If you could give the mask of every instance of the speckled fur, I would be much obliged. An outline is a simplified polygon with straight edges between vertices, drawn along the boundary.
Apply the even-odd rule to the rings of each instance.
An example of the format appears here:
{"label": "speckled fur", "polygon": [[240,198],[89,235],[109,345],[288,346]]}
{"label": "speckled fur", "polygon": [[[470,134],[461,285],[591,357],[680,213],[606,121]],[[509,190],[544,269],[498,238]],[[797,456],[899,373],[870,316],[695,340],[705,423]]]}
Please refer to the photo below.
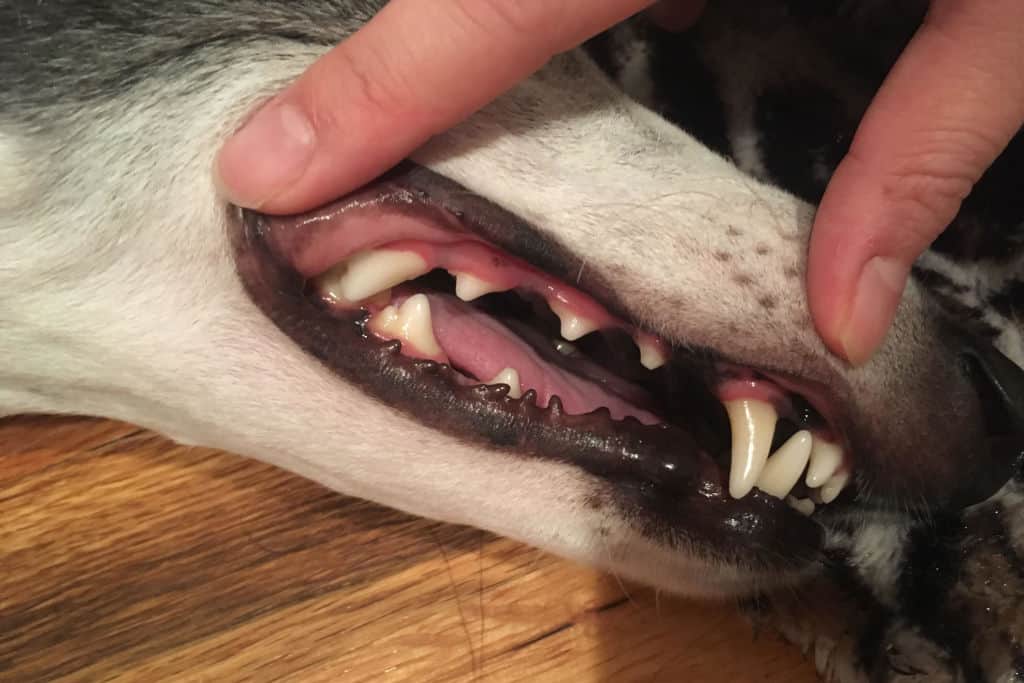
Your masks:
{"label": "speckled fur", "polygon": [[[880,79],[922,15],[923,2],[895,3],[880,13],[865,10],[864,3],[760,3],[757,11],[731,0],[719,0],[694,32],[672,37],[638,21],[602,39],[593,47],[625,88],[720,151],[753,176],[778,185],[813,202],[819,199]],[[832,571],[798,592],[777,594],[750,604],[756,620],[771,623],[812,657],[825,680],[847,683],[866,681],[1024,681],[1024,478],[1020,475],[998,495],[962,514],[943,515],[924,521],[892,516],[834,527],[831,532]],[[1019,169],[1024,159],[1024,134],[1020,134],[981,182],[944,237],[921,258],[914,271],[916,280],[1019,364],[1024,363],[1024,211],[1019,192]],[[681,97],[693,80],[711,84],[700,101]],[[673,62],[689,77],[684,81],[672,81]],[[879,38],[880,24],[889,32]]]}

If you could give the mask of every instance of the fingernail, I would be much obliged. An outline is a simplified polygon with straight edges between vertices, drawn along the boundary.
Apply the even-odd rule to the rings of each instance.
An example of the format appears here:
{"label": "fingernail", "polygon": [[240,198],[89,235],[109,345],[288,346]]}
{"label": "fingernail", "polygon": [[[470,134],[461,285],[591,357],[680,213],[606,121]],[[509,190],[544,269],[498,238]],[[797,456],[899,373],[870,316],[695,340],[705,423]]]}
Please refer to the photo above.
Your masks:
{"label": "fingernail", "polygon": [[854,365],[861,365],[869,359],[883,342],[893,320],[909,274],[909,268],[897,259],[879,256],[873,258],[866,263],[859,276],[851,307],[839,338],[847,359]]}
{"label": "fingernail", "polygon": [[293,104],[272,101],[261,109],[233,136],[226,142],[219,155],[217,165],[218,184],[228,200],[240,206],[256,209],[284,192],[302,177],[312,158],[315,147],[315,132],[304,112]]}

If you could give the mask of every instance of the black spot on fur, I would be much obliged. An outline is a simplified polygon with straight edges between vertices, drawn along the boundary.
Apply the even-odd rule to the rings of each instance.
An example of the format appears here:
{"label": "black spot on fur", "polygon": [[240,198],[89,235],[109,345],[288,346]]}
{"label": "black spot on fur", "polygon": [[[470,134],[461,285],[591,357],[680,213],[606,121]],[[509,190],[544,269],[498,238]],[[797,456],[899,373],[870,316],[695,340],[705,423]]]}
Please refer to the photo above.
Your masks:
{"label": "black spot on fur", "polygon": [[731,253],[723,251],[717,251],[713,253],[713,257],[718,261],[724,263],[731,261],[732,257]]}
{"label": "black spot on fur", "polygon": [[774,296],[770,295],[764,295],[758,299],[758,303],[764,308],[769,310],[773,310],[777,305],[777,300]]}

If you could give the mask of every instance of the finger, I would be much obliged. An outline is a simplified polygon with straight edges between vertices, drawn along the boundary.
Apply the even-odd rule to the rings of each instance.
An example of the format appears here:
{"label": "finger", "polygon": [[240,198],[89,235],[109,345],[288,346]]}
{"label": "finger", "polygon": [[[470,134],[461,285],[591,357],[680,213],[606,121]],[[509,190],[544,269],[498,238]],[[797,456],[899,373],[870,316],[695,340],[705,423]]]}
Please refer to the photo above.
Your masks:
{"label": "finger", "polygon": [[452,0],[428,2],[421,0],[392,0],[363,28],[319,60],[288,89],[262,108],[221,150],[217,164],[220,185],[233,203],[278,213],[302,211],[346,193],[388,169],[436,133],[454,125],[542,66],[555,54],[568,49],[648,6],[653,0]]}
{"label": "finger", "polygon": [[661,0],[648,9],[648,15],[655,24],[667,31],[682,31],[692,27],[696,23],[706,7],[708,0]]}
{"label": "finger", "polygon": [[820,334],[833,351],[857,365],[867,360],[881,343],[893,319],[912,263],[954,218],[965,196],[1024,123],[1024,3],[1019,0],[935,0],[925,21],[885,81],[861,123],[850,150],[833,177],[820,204],[810,244],[808,278],[810,308]]}

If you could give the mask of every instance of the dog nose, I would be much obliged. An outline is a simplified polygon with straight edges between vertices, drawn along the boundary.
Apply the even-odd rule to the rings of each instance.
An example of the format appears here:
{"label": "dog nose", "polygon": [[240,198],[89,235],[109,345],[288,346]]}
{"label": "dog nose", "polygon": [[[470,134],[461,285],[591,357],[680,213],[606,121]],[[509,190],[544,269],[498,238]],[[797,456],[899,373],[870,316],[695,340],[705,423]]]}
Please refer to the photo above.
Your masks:
{"label": "dog nose", "polygon": [[1024,371],[988,342],[973,342],[968,345],[963,355],[968,372],[981,399],[986,417],[988,436],[1009,436],[1017,434],[1024,434]]}
{"label": "dog nose", "polygon": [[969,504],[983,500],[998,490],[1012,477],[1024,477],[1024,369],[1018,366],[987,341],[973,340],[965,345],[961,356],[966,373],[971,380],[978,395],[984,416],[987,441],[978,451],[989,460],[984,467],[974,469],[981,474],[962,482],[963,504]]}

